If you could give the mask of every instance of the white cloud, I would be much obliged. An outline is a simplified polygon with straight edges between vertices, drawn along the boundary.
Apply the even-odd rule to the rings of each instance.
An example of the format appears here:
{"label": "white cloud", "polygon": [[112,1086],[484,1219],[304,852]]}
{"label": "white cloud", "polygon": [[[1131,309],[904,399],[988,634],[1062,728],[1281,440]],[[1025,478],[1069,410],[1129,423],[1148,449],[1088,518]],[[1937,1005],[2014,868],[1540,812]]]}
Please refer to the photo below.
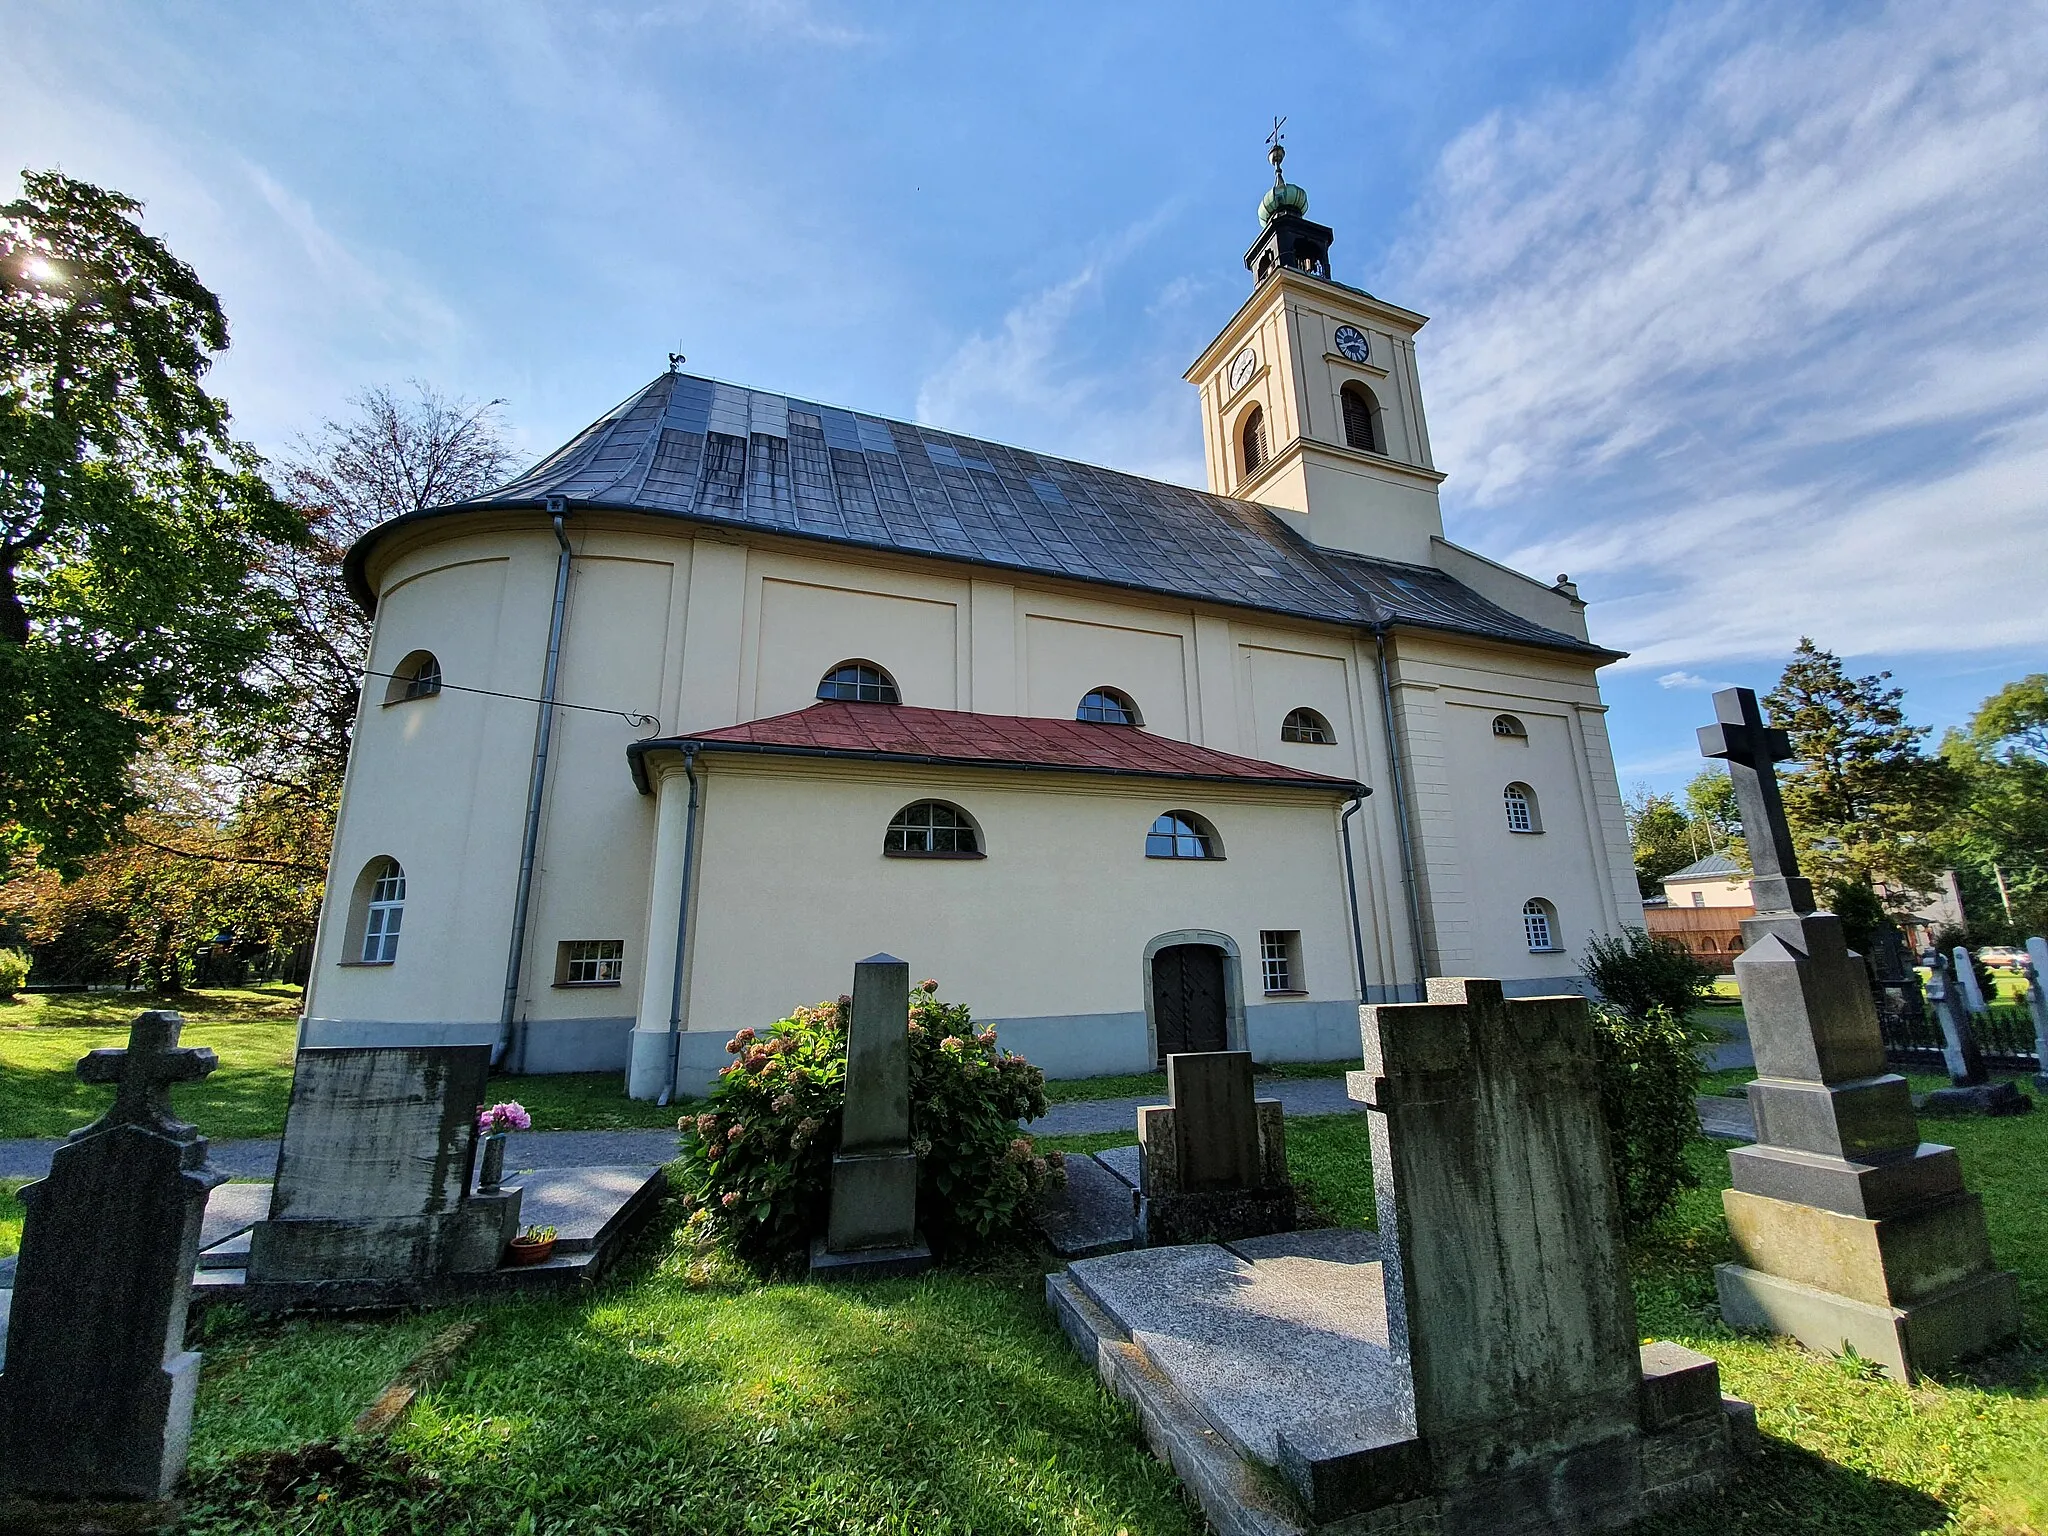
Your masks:
{"label": "white cloud", "polygon": [[2048,11],[2025,0],[1958,0],[1957,4],[1823,14],[1751,2],[1681,11],[1603,83],[1483,120],[1450,145],[1386,283],[1441,316],[1425,336],[1425,385],[1454,534],[1498,548],[1524,569],[1571,569],[1591,599],[1599,635],[1644,669],[1783,653],[1802,632],[1841,652],[1939,652],[2048,642],[2048,605],[2039,600],[2041,528],[2048,525],[2048,287],[2038,280],[2048,214]]}
{"label": "white cloud", "polygon": [[1709,691],[1731,686],[1726,684],[1718,684],[1696,674],[1681,669],[1660,675],[1656,680],[1660,688]]}

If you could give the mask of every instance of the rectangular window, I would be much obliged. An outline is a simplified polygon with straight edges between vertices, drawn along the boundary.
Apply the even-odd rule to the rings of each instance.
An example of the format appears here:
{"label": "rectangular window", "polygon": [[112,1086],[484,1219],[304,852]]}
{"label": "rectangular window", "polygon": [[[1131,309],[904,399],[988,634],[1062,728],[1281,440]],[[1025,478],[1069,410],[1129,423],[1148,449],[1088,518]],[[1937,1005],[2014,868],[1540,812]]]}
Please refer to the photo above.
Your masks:
{"label": "rectangular window", "polygon": [[623,975],[623,940],[582,940],[562,942],[558,947],[557,986],[618,986]]}
{"label": "rectangular window", "polygon": [[367,907],[361,961],[365,964],[389,964],[395,961],[403,912],[402,901],[374,901]]}
{"label": "rectangular window", "polygon": [[1705,903],[1704,891],[1694,890],[1691,894],[1691,902],[1694,907],[1704,907]]}
{"label": "rectangular window", "polygon": [[1268,994],[1292,993],[1303,991],[1300,957],[1300,931],[1261,931],[1261,964],[1263,991]]}

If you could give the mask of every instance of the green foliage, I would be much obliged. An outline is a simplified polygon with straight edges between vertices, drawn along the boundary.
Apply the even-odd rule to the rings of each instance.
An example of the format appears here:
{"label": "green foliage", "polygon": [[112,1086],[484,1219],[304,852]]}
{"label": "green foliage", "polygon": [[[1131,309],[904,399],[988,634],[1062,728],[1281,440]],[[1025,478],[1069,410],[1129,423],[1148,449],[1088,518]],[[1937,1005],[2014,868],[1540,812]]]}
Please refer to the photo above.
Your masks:
{"label": "green foliage", "polygon": [[1699,1124],[1694,1101],[1700,1078],[1698,1051],[1702,1037],[1678,1012],[1656,1005],[1637,1017],[1610,1003],[1593,1007],[1594,1037],[1600,1064],[1601,1101],[1608,1127],[1609,1149],[1625,1226],[1631,1233],[1643,1231],[1669,1210],[1681,1191],[1693,1187],[1698,1177],[1686,1160],[1685,1148],[1698,1134]]}
{"label": "green foliage", "polygon": [[280,606],[257,578],[265,548],[304,541],[304,521],[270,492],[253,451],[229,436],[227,410],[200,382],[229,335],[218,300],[164,244],[137,225],[138,202],[53,172],[28,172],[20,198],[0,207],[0,696],[8,699],[8,730],[0,735],[0,859],[37,847],[46,865],[66,872],[115,833],[138,800],[128,773],[163,717],[203,708],[227,710],[253,694],[243,675],[263,652]]}
{"label": "green foliage", "polygon": [[1976,936],[1988,942],[2018,942],[2028,934],[2048,933],[2048,674],[2035,674],[2007,686],[1983,702],[1966,731],[1949,731],[1941,745],[1941,757],[1961,785],[1961,810],[1940,840],[1942,851],[1958,868]]}
{"label": "green foliage", "polygon": [[1646,897],[1657,895],[1665,877],[1713,852],[1724,851],[1746,868],[1749,862],[1733,800],[1732,784],[1725,770],[1714,764],[1702,769],[1686,786],[1681,799],[1639,786],[1624,806],[1633,845],[1639,893]]}
{"label": "green foliage", "polygon": [[1642,928],[1628,927],[1613,936],[1591,938],[1581,970],[1605,1000],[1639,1021],[1660,1007],[1682,1018],[1708,996],[1716,975],[1675,938],[1651,934]]}
{"label": "green foliage", "polygon": [[11,1000],[16,992],[26,983],[30,970],[30,961],[27,955],[12,949],[0,949],[0,1001]]}
{"label": "green foliage", "polygon": [[1928,728],[1908,725],[1902,707],[1903,689],[1886,687],[1890,672],[1851,678],[1838,658],[1804,637],[1766,703],[1772,725],[1788,730],[1798,765],[1781,776],[1781,795],[1804,872],[1822,890],[1861,883],[1907,909],[1935,887],[1944,864],[1935,836],[1946,824],[1959,793],[1956,777],[1945,762],[1920,750]]}
{"label": "green foliage", "polygon": [[[848,999],[800,1009],[764,1033],[742,1029],[727,1046],[738,1059],[721,1074],[702,1113],[683,1121],[685,1180],[700,1223],[751,1262],[773,1264],[794,1260],[824,1226],[829,1200],[831,1159],[838,1146],[843,1107]],[[919,1159],[918,1224],[935,1245],[965,1246],[987,1240],[1018,1217],[1038,1193],[1064,1178],[1058,1157],[1039,1156],[1017,1124],[1045,1113],[1044,1074],[1019,1056],[997,1050],[994,1030],[977,1032],[966,1006],[941,1002],[929,980],[912,991],[910,1029],[911,1136]]]}

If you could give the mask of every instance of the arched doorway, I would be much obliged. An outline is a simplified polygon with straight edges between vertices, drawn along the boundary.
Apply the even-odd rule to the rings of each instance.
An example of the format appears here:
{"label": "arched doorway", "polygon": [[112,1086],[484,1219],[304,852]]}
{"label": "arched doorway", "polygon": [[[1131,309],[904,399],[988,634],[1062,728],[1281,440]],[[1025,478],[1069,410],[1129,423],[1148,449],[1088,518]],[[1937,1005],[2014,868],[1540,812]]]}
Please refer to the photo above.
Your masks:
{"label": "arched doorway", "polygon": [[1212,943],[1185,943],[1160,948],[1151,959],[1152,1008],[1159,1061],[1174,1053],[1228,1050],[1228,988],[1225,952]]}

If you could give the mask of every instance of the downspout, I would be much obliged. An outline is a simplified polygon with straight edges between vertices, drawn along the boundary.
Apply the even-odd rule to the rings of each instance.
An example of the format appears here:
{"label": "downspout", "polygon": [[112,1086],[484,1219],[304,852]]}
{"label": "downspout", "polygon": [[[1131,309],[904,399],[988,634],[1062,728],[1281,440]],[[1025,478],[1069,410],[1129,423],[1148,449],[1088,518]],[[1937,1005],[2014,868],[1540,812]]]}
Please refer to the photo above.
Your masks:
{"label": "downspout", "polygon": [[683,767],[689,785],[680,897],[678,906],[669,1026],[671,1041],[665,1084],[655,1103],[661,1107],[672,1103],[678,1079],[684,988],[684,973],[694,856],[694,840],[699,802],[699,782],[694,770],[697,748],[691,744],[683,749]]}
{"label": "downspout", "polygon": [[1350,830],[1350,819],[1361,807],[1368,791],[1363,790],[1350,798],[1340,816],[1339,821],[1356,970],[1360,1004],[1367,1002],[1367,980]]}
{"label": "downspout", "polygon": [[492,1056],[493,1067],[504,1064],[509,1054],[513,1067],[523,1066],[523,1039],[515,1050],[515,1018],[523,965],[533,877],[543,802],[570,570],[573,552],[564,530],[566,503],[562,497],[549,497],[545,504],[559,550],[543,682],[541,691],[508,958],[497,1043]]}
{"label": "downspout", "polygon": [[1418,997],[1426,997],[1427,964],[1404,775],[1401,764],[1385,642],[1384,629],[1375,629],[1375,637],[1381,697],[1399,834],[1403,879],[1415,952]]}

